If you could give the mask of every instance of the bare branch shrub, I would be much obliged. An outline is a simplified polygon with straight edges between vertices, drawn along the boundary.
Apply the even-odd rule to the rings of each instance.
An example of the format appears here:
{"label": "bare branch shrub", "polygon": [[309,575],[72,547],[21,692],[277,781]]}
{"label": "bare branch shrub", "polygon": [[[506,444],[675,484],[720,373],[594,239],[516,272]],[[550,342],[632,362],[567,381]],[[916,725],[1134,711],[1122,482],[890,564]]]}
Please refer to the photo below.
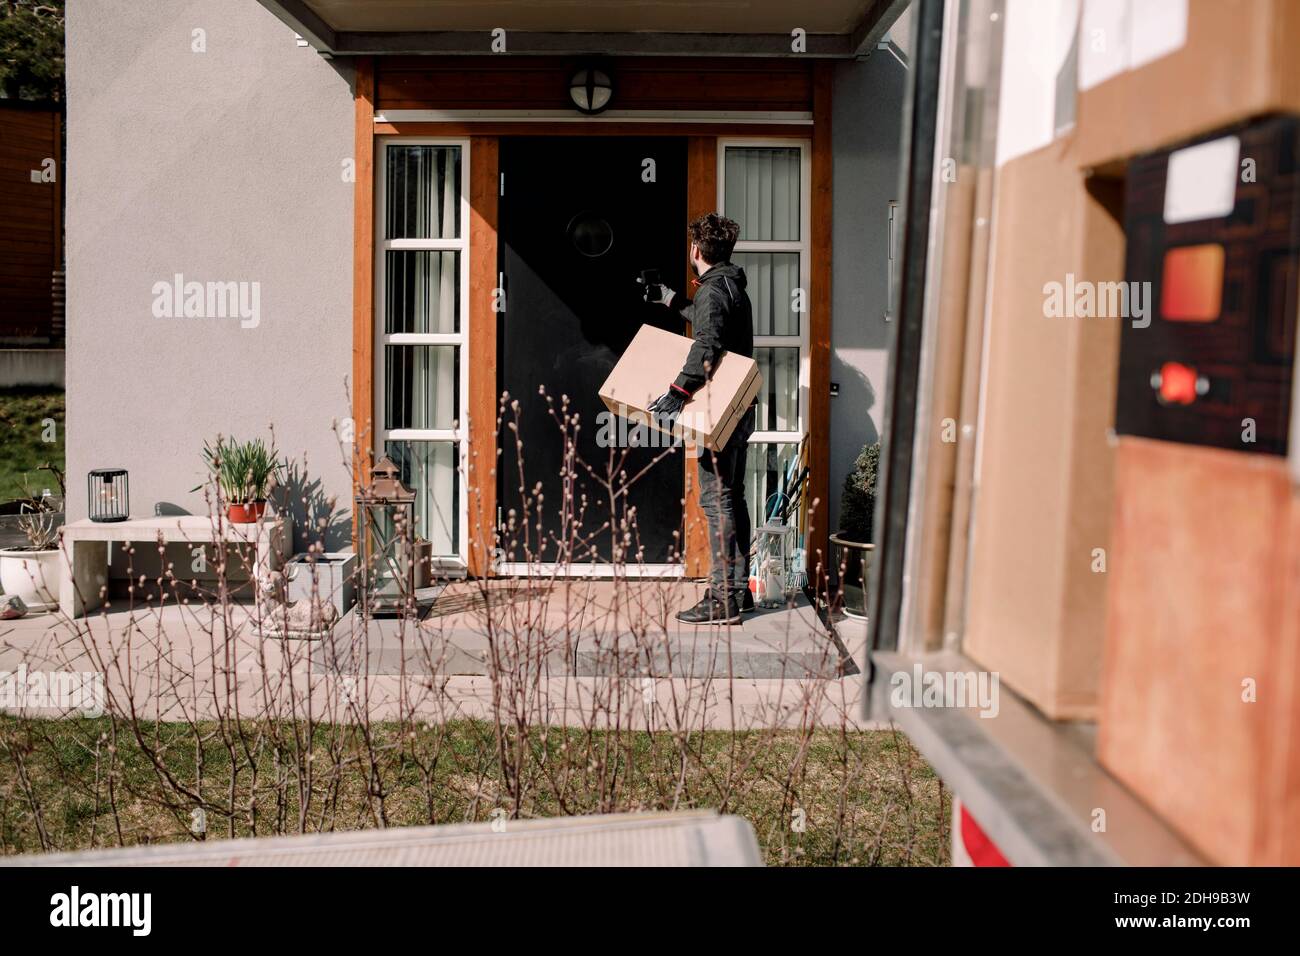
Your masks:
{"label": "bare branch shrub", "polygon": [[[136,542],[118,557],[123,580],[101,609],[84,618],[0,623],[0,671],[91,673],[102,676],[102,713],[19,706],[0,718],[0,853],[556,815],[711,808],[749,818],[771,864],[859,865],[946,862],[946,796],[932,772],[897,731],[860,728],[860,677],[809,609],[787,615],[790,629],[819,628],[820,660],[792,652],[785,676],[752,678],[734,648],[738,628],[691,629],[675,622],[674,612],[695,600],[694,582],[650,574],[628,491],[646,472],[628,473],[626,454],[614,448],[603,461],[583,461],[576,448],[581,423],[564,400],[543,395],[563,449],[562,499],[547,501],[527,467],[517,399],[504,395],[498,408],[497,447],[511,442],[517,466],[501,516],[471,516],[469,549],[483,564],[523,566],[525,574],[432,579],[439,592],[429,615],[379,620],[351,614],[318,640],[294,636],[287,605],[256,602],[256,569],[249,549],[232,539],[221,492],[208,489],[212,531],[206,572],[185,573],[163,542]],[[346,506],[303,495],[276,508],[308,516],[307,552],[323,556],[329,527],[348,522]],[[468,457],[459,466],[469,488],[497,482],[497,462]],[[818,553],[809,567],[814,608],[836,604]],[[350,483],[364,478],[364,462],[340,442]],[[603,582],[570,575],[597,560],[612,570]],[[669,448],[654,466],[680,468],[681,453]],[[675,539],[676,557],[693,531],[687,518]],[[313,599],[334,600],[315,579]]]}

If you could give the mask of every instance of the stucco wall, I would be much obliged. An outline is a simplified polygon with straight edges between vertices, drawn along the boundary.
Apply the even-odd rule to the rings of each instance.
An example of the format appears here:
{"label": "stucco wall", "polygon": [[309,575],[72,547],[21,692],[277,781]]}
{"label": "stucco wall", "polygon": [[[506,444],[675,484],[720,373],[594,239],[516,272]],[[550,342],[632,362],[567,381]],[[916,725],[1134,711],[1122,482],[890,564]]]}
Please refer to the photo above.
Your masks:
{"label": "stucco wall", "polygon": [[908,70],[893,53],[879,49],[865,60],[837,64],[834,77],[832,122],[834,214],[832,242],[833,263],[831,381],[839,385],[839,395],[831,399],[830,497],[832,527],[838,527],[842,485],[863,445],[879,439],[884,404],[890,324],[885,321],[888,281],[888,204],[900,198],[900,135]]}
{"label": "stucco wall", "polygon": [[[254,0],[74,0],[67,9],[68,152],[67,166],[67,410],[69,518],[85,517],[85,472],[96,466],[121,466],[129,469],[133,514],[178,508],[206,514],[203,496],[189,491],[203,478],[202,439],[222,433],[245,437],[274,433],[280,449],[306,474],[304,491],[317,511],[322,497],[338,496],[340,507],[348,507],[349,478],[332,423],[351,414],[344,381],[351,373],[353,186],[342,174],[353,153],[352,70],[296,43],[293,33]],[[242,328],[240,318],[161,318],[155,316],[155,282],[171,283],[178,272],[188,281],[257,283],[260,305],[257,327]],[[341,544],[347,528],[337,519],[330,546]],[[194,52],[195,30],[202,30],[207,52]],[[295,508],[300,530],[307,510],[299,499]]]}

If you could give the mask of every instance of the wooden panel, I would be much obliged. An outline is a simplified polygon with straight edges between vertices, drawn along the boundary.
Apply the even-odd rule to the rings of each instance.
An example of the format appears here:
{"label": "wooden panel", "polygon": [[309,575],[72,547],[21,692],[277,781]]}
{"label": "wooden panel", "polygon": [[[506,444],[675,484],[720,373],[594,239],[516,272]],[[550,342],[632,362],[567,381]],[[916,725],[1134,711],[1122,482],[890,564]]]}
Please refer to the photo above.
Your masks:
{"label": "wooden panel", "polygon": [[828,561],[829,517],[829,469],[830,381],[832,214],[832,153],[831,116],[832,62],[817,62],[814,76],[814,121],[811,166],[811,246],[809,336],[810,383],[808,432],[809,490],[810,510],[805,544],[811,581],[820,593],[824,588]]}
{"label": "wooden panel", "polygon": [[373,97],[374,58],[365,57],[357,60],[355,79],[355,161],[354,208],[353,405],[355,437],[354,477],[359,478],[368,471],[375,433],[373,418],[374,296],[375,229],[374,222],[374,147]]}
{"label": "wooden panel", "polygon": [[470,146],[469,301],[468,305],[469,397],[468,401],[469,441],[467,471],[469,528],[467,532],[469,573],[476,575],[489,575],[495,542],[497,441],[496,430],[498,404],[497,381],[497,314],[493,307],[498,278],[499,139],[492,137],[472,137]]}
{"label": "wooden panel", "polygon": [[[61,192],[64,172],[61,153],[60,115],[57,111],[0,105],[0,338],[17,341],[46,340],[56,337],[52,274],[62,266]],[[45,159],[55,160],[55,182],[32,182],[31,171],[42,171]]]}
{"label": "wooden panel", "polygon": [[[1110,587],[1098,754],[1105,766],[1214,862],[1226,865],[1295,865],[1300,863],[1300,803],[1293,788],[1300,765],[1300,626],[1296,597],[1300,590],[1300,501],[1291,490],[1284,462],[1274,458],[1125,437],[1119,443],[1114,531],[1108,575]],[[1254,702],[1244,699],[1247,680],[1254,683]]]}
{"label": "wooden panel", "polygon": [[[706,108],[714,110],[808,111],[812,109],[812,74],[810,64],[796,60],[703,60],[668,58],[609,60],[604,67],[611,76],[614,92],[612,108],[654,110]],[[387,57],[380,60],[376,91],[378,109],[572,109],[567,83],[581,61],[569,58],[530,57],[505,60],[494,57]]]}
{"label": "wooden panel", "polygon": [[[715,210],[717,201],[717,138],[710,136],[697,136],[689,139],[687,149],[687,210],[683,227],[692,220]],[[688,577],[701,577],[707,575],[709,568],[709,545],[706,519],[699,502],[698,459],[688,457],[685,462],[685,498],[683,538],[684,572]],[[686,274],[692,275],[687,245],[688,260]]]}

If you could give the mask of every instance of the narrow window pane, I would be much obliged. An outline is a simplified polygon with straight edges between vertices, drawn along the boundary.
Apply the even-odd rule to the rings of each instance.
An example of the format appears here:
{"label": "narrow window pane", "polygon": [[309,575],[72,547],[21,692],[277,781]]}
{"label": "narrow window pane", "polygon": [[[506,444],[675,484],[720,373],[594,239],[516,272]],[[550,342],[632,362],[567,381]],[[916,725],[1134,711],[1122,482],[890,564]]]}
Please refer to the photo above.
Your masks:
{"label": "narrow window pane", "polygon": [[739,252],[732,255],[733,262],[745,271],[747,282],[747,291],[753,307],[754,331],[756,335],[800,335],[800,313],[795,311],[793,293],[798,286],[800,265],[798,253],[777,253]]}
{"label": "narrow window pane", "polygon": [[453,146],[414,146],[395,145],[387,147],[386,210],[386,238],[452,239],[460,236],[460,148]]}
{"label": "narrow window pane", "polygon": [[459,331],[460,302],[459,265],[460,252],[450,251],[390,251],[386,252],[385,297],[385,328],[387,333],[455,333]]}
{"label": "narrow window pane", "polygon": [[386,347],[386,429],[448,429],[453,427],[459,415],[458,400],[458,346],[391,345]]}
{"label": "narrow window pane", "polygon": [[800,240],[800,152],[799,148],[727,147],[725,164],[725,215],[740,223],[740,240],[772,240],[795,241]]}
{"label": "narrow window pane", "polygon": [[759,392],[756,419],[756,431],[799,431],[799,363],[800,351],[798,347],[759,347],[753,352],[763,381]]}
{"label": "narrow window pane", "polygon": [[[799,446],[795,443],[754,443],[748,447],[745,483],[747,501],[755,528],[767,522],[788,498],[797,475],[794,471]],[[787,519],[785,523],[790,524],[792,519]]]}
{"label": "narrow window pane", "polygon": [[401,469],[403,482],[416,491],[414,535],[431,543],[434,558],[458,555],[459,503],[460,486],[457,463],[457,445],[451,442],[409,441],[390,441],[385,443],[385,451]]}

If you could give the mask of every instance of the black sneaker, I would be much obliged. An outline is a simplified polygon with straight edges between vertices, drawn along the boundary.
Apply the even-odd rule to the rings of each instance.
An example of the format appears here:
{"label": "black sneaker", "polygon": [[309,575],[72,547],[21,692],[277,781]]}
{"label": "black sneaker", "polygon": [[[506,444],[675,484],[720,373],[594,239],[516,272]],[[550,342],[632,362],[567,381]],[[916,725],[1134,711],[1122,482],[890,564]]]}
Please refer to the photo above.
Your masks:
{"label": "black sneaker", "polygon": [[702,600],[693,607],[677,613],[676,619],[683,623],[694,625],[713,625],[738,624],[741,620],[740,609],[734,600],[723,601],[707,593]]}
{"label": "black sneaker", "polygon": [[748,588],[743,589],[740,607],[741,613],[747,613],[755,610],[755,602],[753,594]]}

